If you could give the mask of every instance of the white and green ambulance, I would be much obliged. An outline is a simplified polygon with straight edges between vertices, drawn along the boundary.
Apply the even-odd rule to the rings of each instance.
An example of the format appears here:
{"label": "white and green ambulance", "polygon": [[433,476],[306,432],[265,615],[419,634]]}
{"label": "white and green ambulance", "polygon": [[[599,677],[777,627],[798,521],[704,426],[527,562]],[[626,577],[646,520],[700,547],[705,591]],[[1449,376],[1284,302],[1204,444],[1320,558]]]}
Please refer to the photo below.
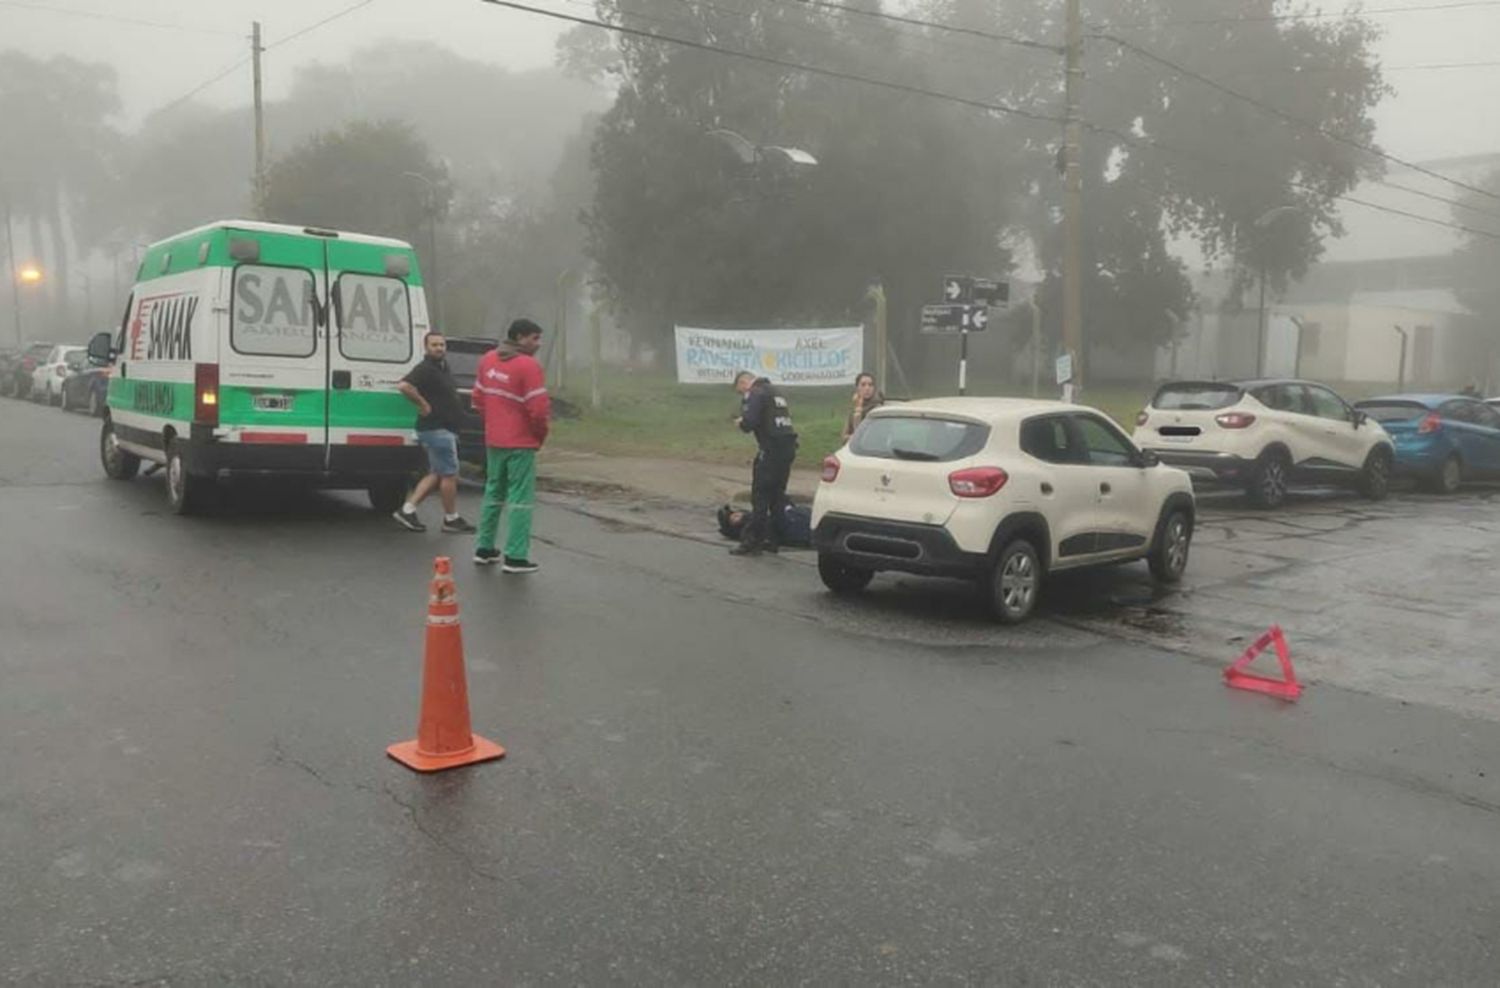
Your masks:
{"label": "white and green ambulance", "polygon": [[396,389],[401,377],[420,360],[428,316],[417,259],[409,244],[380,237],[246,221],[220,221],[162,241],[146,250],[118,332],[98,334],[90,345],[90,357],[112,365],[100,450],[104,470],[112,479],[131,479],[145,460],[165,467],[169,505],[182,514],[212,495],[216,484],[239,477],[264,477],[323,487],[367,490],[375,507],[388,512],[400,505],[408,481],[426,462],[414,439],[414,408]]}

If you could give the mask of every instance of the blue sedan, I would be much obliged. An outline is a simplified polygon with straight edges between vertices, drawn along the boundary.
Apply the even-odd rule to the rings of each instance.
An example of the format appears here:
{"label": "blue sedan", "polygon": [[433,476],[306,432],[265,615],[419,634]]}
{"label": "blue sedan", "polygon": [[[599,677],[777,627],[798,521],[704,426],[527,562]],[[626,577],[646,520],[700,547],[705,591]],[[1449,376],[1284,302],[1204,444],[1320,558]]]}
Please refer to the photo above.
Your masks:
{"label": "blue sedan", "polygon": [[1355,407],[1380,423],[1394,441],[1396,470],[1441,493],[1453,493],[1465,480],[1500,479],[1500,411],[1484,402],[1463,396],[1419,394],[1390,396],[1359,402]]}

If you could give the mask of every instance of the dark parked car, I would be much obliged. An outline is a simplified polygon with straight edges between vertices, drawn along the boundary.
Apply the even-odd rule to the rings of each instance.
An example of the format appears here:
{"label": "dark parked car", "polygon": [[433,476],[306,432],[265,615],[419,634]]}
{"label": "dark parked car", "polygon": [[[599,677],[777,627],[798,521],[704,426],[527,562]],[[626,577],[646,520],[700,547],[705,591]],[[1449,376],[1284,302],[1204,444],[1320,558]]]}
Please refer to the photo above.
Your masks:
{"label": "dark parked car", "polygon": [[482,355],[498,345],[496,340],[484,338],[451,337],[447,338],[447,362],[460,394],[460,401],[465,413],[465,419],[458,438],[459,457],[463,461],[483,465],[486,460],[483,422],[478,413],[472,410],[470,402],[471,391],[477,372],[478,363]]}
{"label": "dark parked car", "polygon": [[1464,480],[1500,478],[1500,410],[1475,399],[1460,396],[1420,394],[1383,397],[1359,402],[1355,407],[1381,423],[1394,442],[1396,470],[1439,492],[1452,494]]}
{"label": "dark parked car", "polygon": [[6,395],[21,398],[28,398],[31,392],[34,372],[52,351],[55,344],[48,342],[33,342],[20,352],[19,357],[7,369],[4,383]]}
{"label": "dark parked car", "polygon": [[107,393],[111,370],[109,366],[96,365],[89,363],[86,353],[68,357],[69,373],[61,385],[61,406],[64,410],[85,411],[91,416],[102,417],[106,407]]}

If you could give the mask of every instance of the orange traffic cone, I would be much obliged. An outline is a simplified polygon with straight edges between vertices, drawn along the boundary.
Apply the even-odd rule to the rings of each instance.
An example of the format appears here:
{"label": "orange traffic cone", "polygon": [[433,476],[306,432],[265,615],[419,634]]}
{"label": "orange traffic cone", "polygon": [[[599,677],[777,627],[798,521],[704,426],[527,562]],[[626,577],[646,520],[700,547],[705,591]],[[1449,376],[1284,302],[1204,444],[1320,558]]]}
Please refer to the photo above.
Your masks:
{"label": "orange traffic cone", "polygon": [[387,747],[387,754],[415,771],[432,772],[500,758],[505,754],[505,748],[471,732],[461,632],[455,586],[449,557],[436,557],[430,589],[424,660],[422,694],[417,738]]}

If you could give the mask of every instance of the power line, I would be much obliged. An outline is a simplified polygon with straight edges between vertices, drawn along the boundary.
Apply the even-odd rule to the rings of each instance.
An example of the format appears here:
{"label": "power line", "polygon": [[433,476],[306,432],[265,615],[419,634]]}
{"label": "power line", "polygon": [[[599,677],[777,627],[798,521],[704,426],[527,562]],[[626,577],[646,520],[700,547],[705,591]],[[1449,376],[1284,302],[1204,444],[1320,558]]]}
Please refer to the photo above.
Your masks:
{"label": "power line", "polygon": [[1063,123],[1063,118],[1031,111],[1004,103],[983,101],[868,76],[820,67],[674,36],[665,35],[591,18],[586,18],[506,0],[479,0],[479,2],[578,24],[595,27],[622,34],[761,63],[821,76],[855,82],[895,91],[948,101],[991,112],[1051,123]]}
{"label": "power line", "polygon": [[236,32],[154,21],[78,9],[52,6],[46,4],[22,2],[18,0],[0,0],[0,6],[88,19],[212,36],[239,38]]}
{"label": "power line", "polygon": [[[1376,147],[1336,133],[1320,125],[1297,116],[1261,100],[1238,91],[1211,78],[1117,36],[1104,33],[1095,33],[1091,37],[1110,42],[1139,57],[1208,86],[1228,96],[1245,102],[1290,124],[1313,131],[1325,138],[1452,185],[1458,188],[1500,201],[1500,195],[1483,188],[1447,176],[1421,165],[1383,151]],[[1466,208],[1464,203],[1399,186],[1407,192]]]}
{"label": "power line", "polygon": [[215,75],[194,87],[182,95],[161,106],[152,113],[159,114],[176,107],[210,86],[228,76],[248,63],[251,59],[245,56]]}
{"label": "power line", "polygon": [[[1267,23],[1345,18],[1427,12],[1438,12],[1466,8],[1488,8],[1500,6],[1500,0],[1460,0],[1455,2],[1432,5],[1413,5],[1338,12],[1312,12],[1234,17],[1205,18],[1155,22],[1158,26],[1171,27],[1190,27],[1227,24],[1252,23]],[[1115,26],[1139,26],[1139,22],[1131,25],[1120,24]]]}
{"label": "power line", "polygon": [[1063,54],[1063,47],[1016,36],[957,26],[939,22],[868,10],[828,0],[785,0],[789,2],[818,8],[834,10],[853,15],[921,27],[947,33],[971,36],[1011,45],[1044,51],[1056,55]]}
{"label": "power line", "polygon": [[264,51],[268,51],[302,37],[324,26],[348,15],[376,1],[374,0],[359,0],[359,1],[293,33],[275,41],[265,46]]}
{"label": "power line", "polygon": [[[1063,118],[1033,112],[1019,107],[977,100],[933,90],[807,65],[790,60],[761,55],[610,23],[594,18],[586,18],[536,7],[509,0],[479,0],[483,3],[679,46],[878,87],[1042,122],[1063,123]],[[1176,148],[1152,138],[1142,138],[1100,125],[1084,122],[1083,126],[1091,132],[1111,136],[1134,147],[1146,147],[1207,162],[1227,171],[1248,171],[1241,166],[1199,153]],[[1500,234],[1403,210],[1347,195],[1331,195],[1332,199],[1410,219],[1500,241]],[[1326,192],[1306,183],[1290,181],[1291,187],[1325,196]]]}

